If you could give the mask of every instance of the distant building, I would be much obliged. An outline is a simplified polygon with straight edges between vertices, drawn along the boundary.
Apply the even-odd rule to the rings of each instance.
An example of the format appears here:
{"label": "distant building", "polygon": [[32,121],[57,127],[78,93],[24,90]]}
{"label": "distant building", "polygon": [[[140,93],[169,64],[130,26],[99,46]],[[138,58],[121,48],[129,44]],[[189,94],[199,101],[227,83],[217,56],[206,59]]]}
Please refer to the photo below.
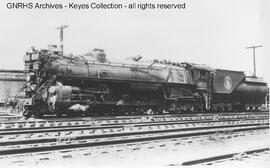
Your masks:
{"label": "distant building", "polygon": [[2,106],[6,103],[13,99],[21,88],[22,88],[24,83],[25,83],[26,77],[23,71],[17,70],[0,70],[0,106]]}

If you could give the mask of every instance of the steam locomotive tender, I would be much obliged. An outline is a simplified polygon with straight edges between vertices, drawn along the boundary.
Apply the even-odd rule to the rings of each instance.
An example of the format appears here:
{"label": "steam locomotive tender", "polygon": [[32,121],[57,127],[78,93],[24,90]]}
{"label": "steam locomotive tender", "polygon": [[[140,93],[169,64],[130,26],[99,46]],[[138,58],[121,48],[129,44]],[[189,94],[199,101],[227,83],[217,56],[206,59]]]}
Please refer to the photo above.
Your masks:
{"label": "steam locomotive tender", "polygon": [[[142,62],[137,60],[129,63],[116,63],[108,61],[103,50],[99,49],[95,49],[88,55],[72,57],[63,55],[57,48],[53,47],[47,50],[33,50],[24,56],[25,68],[27,75],[27,81],[23,89],[25,97],[22,101],[22,107],[23,115],[27,117],[33,115],[40,117],[45,114],[58,114],[56,115],[81,113],[87,115],[111,115],[154,114],[192,112],[203,112],[213,110],[217,111],[222,110],[245,110],[247,104],[256,108],[260,106],[264,102],[268,89],[266,83],[261,80],[254,77],[246,77],[243,73],[237,72],[226,73],[225,70],[216,70],[204,65],[185,63],[178,63],[154,60],[149,62]],[[248,99],[242,102],[242,96],[253,96],[253,99]],[[226,79],[224,84],[223,76]]]}

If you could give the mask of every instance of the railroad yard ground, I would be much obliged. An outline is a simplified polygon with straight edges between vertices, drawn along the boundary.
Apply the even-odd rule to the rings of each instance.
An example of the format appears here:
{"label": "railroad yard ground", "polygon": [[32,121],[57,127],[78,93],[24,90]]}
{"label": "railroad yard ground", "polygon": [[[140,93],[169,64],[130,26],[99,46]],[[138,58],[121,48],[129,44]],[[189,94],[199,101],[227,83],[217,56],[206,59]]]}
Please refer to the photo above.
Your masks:
{"label": "railroad yard ground", "polygon": [[[87,147],[75,148],[70,148],[59,150],[31,152],[18,154],[2,155],[6,146],[0,146],[0,164],[6,167],[207,167],[254,167],[258,168],[263,167],[269,167],[270,163],[269,140],[269,128],[265,129],[254,129],[238,131],[233,131],[233,126],[224,131],[219,131],[209,134],[177,137],[140,141],[136,142],[111,144]],[[14,117],[14,121],[24,122],[23,118],[18,120],[17,115],[6,115],[7,111],[1,109],[0,123],[2,123],[0,131],[1,134],[0,145],[5,141],[4,136],[10,136],[10,142],[13,140],[21,140],[22,135],[5,135],[4,127],[8,126],[8,124],[2,124],[13,122],[12,117]],[[222,124],[246,124],[254,124],[258,123],[257,127],[264,126],[269,124],[269,118],[260,119],[261,121],[250,121],[242,116],[239,120],[235,121],[227,119],[227,123],[222,121]],[[186,163],[215,156],[227,155],[228,154],[234,154],[230,158],[205,162],[193,165],[184,165]],[[129,129],[135,128],[136,124],[127,127],[128,121],[120,118],[114,119],[107,123],[114,123],[118,122],[115,126],[123,125],[123,131],[128,132]],[[145,126],[137,126],[139,131],[148,128],[154,130],[162,126],[156,127],[152,125],[161,121],[161,116],[158,122],[156,118],[151,119],[156,121],[149,123],[150,120],[145,121]],[[169,126],[165,125],[164,129],[181,128],[186,128],[177,124]],[[179,122],[180,116],[173,116],[171,120],[164,124],[169,124],[169,122]],[[257,149],[265,149],[261,152],[249,154],[247,151],[255,150]],[[215,115],[207,115],[212,120],[216,121],[222,119],[216,119]],[[43,121],[47,119],[32,119],[27,122]],[[181,120],[181,124],[192,122],[187,119]],[[106,126],[104,121],[100,121],[98,127]],[[63,142],[64,144],[77,143],[71,141],[69,142]],[[48,133],[45,135],[54,137],[55,136]],[[138,137],[143,136],[137,134],[133,137]],[[154,136],[149,134],[144,137],[149,137]],[[43,138],[44,134],[38,134]],[[202,119],[197,118],[199,123]],[[182,118],[188,116],[184,114]],[[95,122],[95,118],[90,120]],[[264,113],[266,115],[269,117],[268,113]],[[160,135],[165,135],[165,133],[161,133]],[[115,140],[111,137],[111,141]],[[15,144],[12,148],[16,148]],[[195,128],[195,123],[192,124]],[[65,119],[63,117],[63,124]],[[9,129],[13,128],[11,125]],[[179,118],[176,120],[173,118]]]}
{"label": "railroad yard ground", "polygon": [[[13,163],[6,163],[10,165],[19,165],[27,167],[30,166],[39,166],[44,167],[48,166],[53,167],[76,167],[79,165],[83,167],[140,167],[180,167],[185,161],[214,156],[223,154],[249,150],[258,147],[264,147],[269,145],[269,134],[265,132],[261,134],[255,133],[252,135],[248,135],[237,137],[233,137],[229,139],[222,139],[222,135],[211,136],[201,141],[196,141],[191,142],[180,139],[178,139],[159,141],[154,144],[126,145],[122,145],[94,148],[90,148],[87,150],[80,151],[78,150],[66,152],[56,152],[48,156],[40,155],[31,155],[27,157],[21,157],[11,159]],[[270,163],[270,154],[269,152],[263,155],[255,157],[249,156],[239,156],[232,161],[226,161],[209,165],[210,167],[222,166],[226,167],[230,166],[237,167],[268,167]]]}

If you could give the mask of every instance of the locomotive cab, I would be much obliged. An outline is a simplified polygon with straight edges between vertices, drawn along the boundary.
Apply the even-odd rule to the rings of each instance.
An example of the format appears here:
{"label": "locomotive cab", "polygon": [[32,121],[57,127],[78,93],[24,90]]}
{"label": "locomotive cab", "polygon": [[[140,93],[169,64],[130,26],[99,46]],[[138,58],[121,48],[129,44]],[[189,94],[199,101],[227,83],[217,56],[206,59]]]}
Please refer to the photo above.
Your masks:
{"label": "locomotive cab", "polygon": [[212,95],[212,85],[214,70],[209,67],[210,66],[196,64],[192,63],[182,63],[183,66],[190,71],[194,84],[196,87],[196,91],[202,98],[203,106],[203,111],[209,111],[211,107]]}

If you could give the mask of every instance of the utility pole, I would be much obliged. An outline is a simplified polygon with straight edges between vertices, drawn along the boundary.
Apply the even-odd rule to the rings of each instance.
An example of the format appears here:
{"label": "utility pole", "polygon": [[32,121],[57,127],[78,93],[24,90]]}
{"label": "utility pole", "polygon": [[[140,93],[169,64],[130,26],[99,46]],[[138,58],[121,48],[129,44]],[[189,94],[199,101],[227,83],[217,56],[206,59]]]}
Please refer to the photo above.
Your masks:
{"label": "utility pole", "polygon": [[69,26],[67,25],[62,25],[56,28],[58,30],[59,28],[60,32],[60,48],[63,55],[64,48],[63,47],[63,32],[64,28],[67,28]]}
{"label": "utility pole", "polygon": [[253,49],[253,60],[254,72],[254,76],[256,76],[256,68],[255,55],[255,49],[261,47],[262,47],[262,45],[258,45],[256,46],[250,46],[245,48],[248,49]]}

